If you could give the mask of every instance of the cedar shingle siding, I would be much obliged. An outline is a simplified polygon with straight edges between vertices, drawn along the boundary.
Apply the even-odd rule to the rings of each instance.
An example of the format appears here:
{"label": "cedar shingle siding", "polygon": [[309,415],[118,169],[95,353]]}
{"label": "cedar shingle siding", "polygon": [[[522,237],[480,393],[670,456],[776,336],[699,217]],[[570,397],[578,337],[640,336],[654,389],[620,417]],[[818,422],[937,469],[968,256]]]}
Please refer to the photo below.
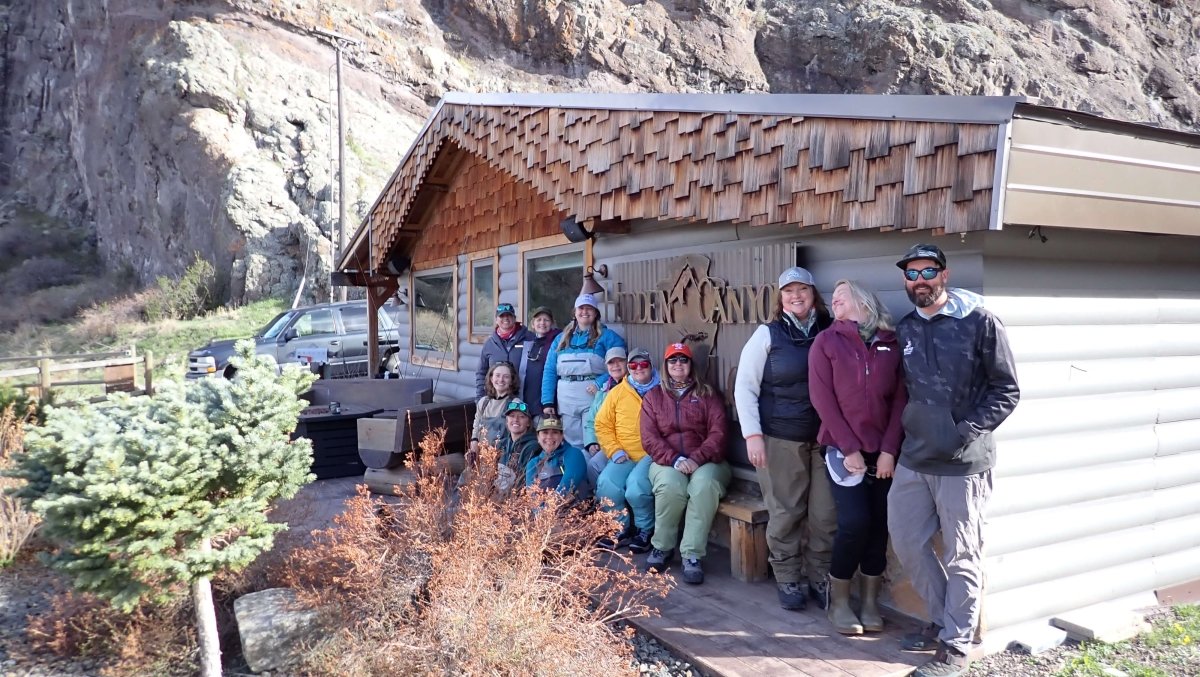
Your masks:
{"label": "cedar shingle siding", "polygon": [[817,226],[827,229],[920,229],[959,232],[988,229],[998,129],[991,124],[788,117],[750,114],[573,109],[443,104],[385,190],[370,216],[374,230],[372,260],[376,266],[406,235],[420,238],[418,262],[556,233],[558,220],[566,216],[603,221],[649,219]]}

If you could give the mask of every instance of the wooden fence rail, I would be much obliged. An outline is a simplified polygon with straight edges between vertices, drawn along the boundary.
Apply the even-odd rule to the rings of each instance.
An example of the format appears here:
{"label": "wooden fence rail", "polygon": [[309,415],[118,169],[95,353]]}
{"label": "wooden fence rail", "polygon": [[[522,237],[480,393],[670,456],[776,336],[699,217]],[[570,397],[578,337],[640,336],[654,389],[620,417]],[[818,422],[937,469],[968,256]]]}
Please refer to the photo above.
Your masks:
{"label": "wooden fence rail", "polygon": [[[105,395],[87,399],[96,402],[114,391],[140,395],[153,393],[153,355],[150,350],[140,355],[132,347],[126,351],[114,352],[61,355],[43,355],[0,357],[0,363],[36,362],[36,366],[26,366],[0,370],[0,381],[5,381],[15,387],[37,389],[39,398],[45,400],[55,388],[90,386],[103,386]],[[100,377],[64,379],[55,379],[57,374],[101,371]],[[138,387],[138,371],[142,373],[142,386]],[[20,381],[29,377],[36,377],[36,381]]]}

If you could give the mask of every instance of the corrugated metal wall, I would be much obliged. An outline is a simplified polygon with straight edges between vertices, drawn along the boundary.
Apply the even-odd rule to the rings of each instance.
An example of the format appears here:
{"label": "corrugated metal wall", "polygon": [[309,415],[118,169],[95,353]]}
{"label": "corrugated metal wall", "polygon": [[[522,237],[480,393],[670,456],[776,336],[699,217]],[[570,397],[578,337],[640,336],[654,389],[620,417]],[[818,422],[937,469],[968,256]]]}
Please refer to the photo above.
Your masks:
{"label": "corrugated metal wall", "polygon": [[1137,603],[1154,603],[1151,591],[1200,578],[1200,273],[1200,243],[1194,238],[1045,229],[1047,243],[1014,229],[989,235],[984,258],[986,304],[1006,324],[1017,362],[1023,399],[1012,417],[1000,428],[995,490],[989,509],[986,618],[990,628],[1010,626],[1094,604],[1133,597]]}

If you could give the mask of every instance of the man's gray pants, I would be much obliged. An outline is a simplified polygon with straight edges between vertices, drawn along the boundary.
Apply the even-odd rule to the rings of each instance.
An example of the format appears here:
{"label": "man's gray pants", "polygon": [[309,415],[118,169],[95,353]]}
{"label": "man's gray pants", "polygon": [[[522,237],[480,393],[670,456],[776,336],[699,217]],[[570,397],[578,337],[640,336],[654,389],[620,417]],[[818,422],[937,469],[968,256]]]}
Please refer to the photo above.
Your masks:
{"label": "man's gray pants", "polygon": [[[992,489],[992,471],[965,476],[943,476],[920,473],[898,465],[888,497],[888,524],[893,548],[916,591],[926,603],[930,620],[941,627],[939,640],[965,654],[970,650],[975,630],[979,626],[983,588],[983,513]],[[934,552],[934,537],[941,530],[941,558]]]}

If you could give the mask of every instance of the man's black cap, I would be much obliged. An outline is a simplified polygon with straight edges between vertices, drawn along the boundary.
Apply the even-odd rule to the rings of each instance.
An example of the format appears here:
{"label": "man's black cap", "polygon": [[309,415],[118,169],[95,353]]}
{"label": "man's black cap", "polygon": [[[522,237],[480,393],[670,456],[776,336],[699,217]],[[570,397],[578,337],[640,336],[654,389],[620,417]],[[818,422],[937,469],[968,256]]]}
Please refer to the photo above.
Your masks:
{"label": "man's black cap", "polygon": [[915,244],[906,253],[903,258],[898,261],[896,265],[901,269],[905,269],[907,264],[911,261],[921,259],[929,259],[937,262],[940,267],[945,268],[947,265],[947,260],[943,251],[935,245],[925,244]]}

